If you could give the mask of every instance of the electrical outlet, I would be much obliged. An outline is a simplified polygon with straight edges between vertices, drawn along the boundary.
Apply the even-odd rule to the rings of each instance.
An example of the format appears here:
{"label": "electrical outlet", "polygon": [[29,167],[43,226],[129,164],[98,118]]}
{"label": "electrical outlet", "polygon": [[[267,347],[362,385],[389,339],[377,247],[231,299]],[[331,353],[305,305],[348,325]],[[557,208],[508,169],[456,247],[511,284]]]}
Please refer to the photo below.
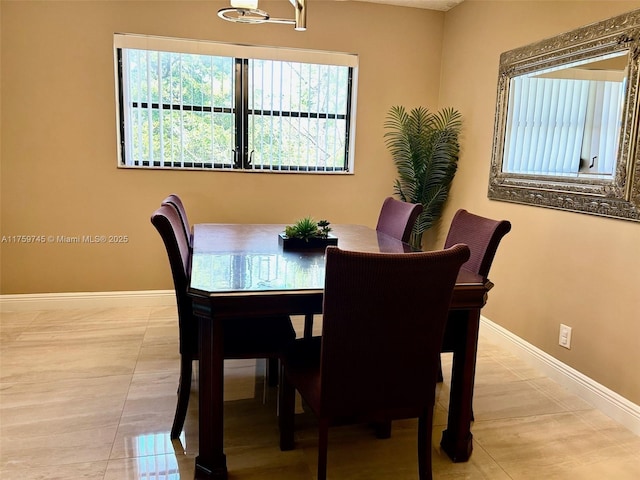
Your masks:
{"label": "electrical outlet", "polygon": [[572,328],[564,324],[560,324],[559,345],[565,348],[570,349],[571,339]]}

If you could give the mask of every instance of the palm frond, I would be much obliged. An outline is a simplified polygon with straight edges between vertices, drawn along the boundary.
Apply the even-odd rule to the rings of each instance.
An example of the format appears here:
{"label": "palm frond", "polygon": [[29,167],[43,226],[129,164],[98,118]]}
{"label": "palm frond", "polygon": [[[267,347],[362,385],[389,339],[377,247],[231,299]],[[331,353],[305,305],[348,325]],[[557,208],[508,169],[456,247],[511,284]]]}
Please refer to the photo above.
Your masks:
{"label": "palm frond", "polygon": [[451,108],[445,108],[433,114],[425,107],[414,108],[409,113],[401,106],[394,106],[389,111],[384,125],[387,130],[384,136],[386,145],[390,152],[398,173],[394,186],[395,193],[404,201],[422,204],[424,209],[417,221],[412,237],[417,242],[421,241],[422,234],[434,224],[440,216],[456,171],[460,148],[458,138],[462,125],[462,118],[459,112]]}

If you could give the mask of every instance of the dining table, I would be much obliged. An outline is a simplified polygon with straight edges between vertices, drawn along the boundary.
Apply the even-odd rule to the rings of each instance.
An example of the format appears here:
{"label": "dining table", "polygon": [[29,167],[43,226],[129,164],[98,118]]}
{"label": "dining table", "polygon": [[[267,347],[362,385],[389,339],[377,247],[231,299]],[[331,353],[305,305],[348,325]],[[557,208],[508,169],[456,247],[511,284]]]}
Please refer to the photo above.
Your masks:
{"label": "dining table", "polygon": [[[199,322],[199,451],[195,461],[195,479],[227,479],[227,468],[224,447],[224,402],[223,320],[251,316],[269,317],[280,315],[303,315],[309,320],[322,311],[325,265],[325,248],[295,249],[283,248],[280,236],[286,226],[282,224],[232,224],[204,223],[194,225],[188,293],[192,300],[193,310]],[[471,430],[473,393],[480,314],[493,283],[487,279],[462,268],[458,274],[450,308],[464,312],[455,316],[455,337],[450,345],[453,357],[447,424],[441,439],[441,447],[454,462],[468,461],[473,448]],[[410,253],[415,250],[408,244],[364,225],[332,224],[331,234],[337,238],[337,245],[340,249],[369,252]]]}

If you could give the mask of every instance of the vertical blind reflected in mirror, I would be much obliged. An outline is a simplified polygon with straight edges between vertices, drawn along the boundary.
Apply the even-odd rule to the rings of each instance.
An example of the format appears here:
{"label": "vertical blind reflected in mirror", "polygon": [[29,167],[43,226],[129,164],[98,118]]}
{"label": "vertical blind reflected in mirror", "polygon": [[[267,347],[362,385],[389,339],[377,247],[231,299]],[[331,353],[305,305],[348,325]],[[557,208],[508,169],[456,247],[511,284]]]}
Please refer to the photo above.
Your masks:
{"label": "vertical blind reflected in mirror", "polygon": [[582,175],[597,175],[601,178],[611,178],[614,173],[622,121],[623,101],[627,78],[626,74],[627,52],[617,52],[594,60],[585,60],[512,78],[509,87],[509,106],[503,163],[503,171],[508,173],[575,176]]}

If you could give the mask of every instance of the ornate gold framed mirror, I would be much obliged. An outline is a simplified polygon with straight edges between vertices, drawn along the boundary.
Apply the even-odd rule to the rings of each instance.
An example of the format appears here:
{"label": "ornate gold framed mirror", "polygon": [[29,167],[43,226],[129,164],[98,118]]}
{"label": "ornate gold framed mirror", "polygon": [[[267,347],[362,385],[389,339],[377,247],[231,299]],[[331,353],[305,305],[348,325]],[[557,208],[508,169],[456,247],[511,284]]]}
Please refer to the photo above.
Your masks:
{"label": "ornate gold framed mirror", "polygon": [[640,150],[638,146],[640,27],[640,9],[503,53],[500,59],[493,147],[488,194],[489,199],[527,204],[636,221],[640,221]]}

